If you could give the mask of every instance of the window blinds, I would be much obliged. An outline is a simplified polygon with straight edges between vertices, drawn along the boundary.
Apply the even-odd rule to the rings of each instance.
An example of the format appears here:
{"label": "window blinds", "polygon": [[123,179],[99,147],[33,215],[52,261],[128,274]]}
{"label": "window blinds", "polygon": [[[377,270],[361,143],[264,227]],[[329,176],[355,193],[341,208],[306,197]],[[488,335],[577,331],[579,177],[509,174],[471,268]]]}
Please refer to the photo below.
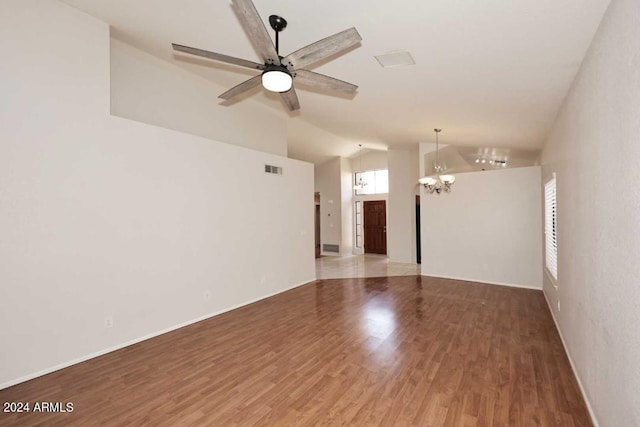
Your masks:
{"label": "window blinds", "polygon": [[552,274],[553,278],[557,280],[557,220],[556,197],[556,179],[555,174],[545,185],[545,263],[548,270]]}

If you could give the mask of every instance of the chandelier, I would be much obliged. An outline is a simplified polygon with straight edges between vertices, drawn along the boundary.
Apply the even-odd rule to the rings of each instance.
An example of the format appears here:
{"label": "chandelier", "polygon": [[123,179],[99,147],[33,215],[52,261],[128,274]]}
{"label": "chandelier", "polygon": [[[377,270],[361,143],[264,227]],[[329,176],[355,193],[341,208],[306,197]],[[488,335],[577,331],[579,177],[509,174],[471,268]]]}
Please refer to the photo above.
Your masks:
{"label": "chandelier", "polygon": [[364,181],[362,177],[362,144],[359,144],[360,149],[359,154],[359,162],[360,166],[359,171],[360,173],[358,181],[354,185],[353,189],[357,191],[362,191],[367,184],[368,183]]}
{"label": "chandelier", "polygon": [[429,194],[435,193],[439,195],[442,191],[447,192],[451,192],[451,187],[455,181],[455,176],[448,174],[444,174],[445,170],[439,161],[439,149],[438,136],[442,129],[433,129],[436,133],[436,159],[434,163],[434,174],[430,176],[426,176],[419,179],[419,183],[423,185]]}

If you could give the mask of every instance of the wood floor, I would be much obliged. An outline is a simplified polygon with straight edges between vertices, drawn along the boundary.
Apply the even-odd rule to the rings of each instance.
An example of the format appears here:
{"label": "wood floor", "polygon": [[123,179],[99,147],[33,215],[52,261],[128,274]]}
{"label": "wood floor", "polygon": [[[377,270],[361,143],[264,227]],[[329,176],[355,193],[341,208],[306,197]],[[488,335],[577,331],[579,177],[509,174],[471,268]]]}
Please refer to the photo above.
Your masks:
{"label": "wood floor", "polygon": [[247,426],[251,425],[516,426],[586,426],[592,424],[541,291],[535,291],[416,276],[327,280],[314,282],[279,295],[86,362],[1,391],[0,401],[34,401],[74,402],[74,412],[64,414],[0,414],[0,425],[58,425]]}

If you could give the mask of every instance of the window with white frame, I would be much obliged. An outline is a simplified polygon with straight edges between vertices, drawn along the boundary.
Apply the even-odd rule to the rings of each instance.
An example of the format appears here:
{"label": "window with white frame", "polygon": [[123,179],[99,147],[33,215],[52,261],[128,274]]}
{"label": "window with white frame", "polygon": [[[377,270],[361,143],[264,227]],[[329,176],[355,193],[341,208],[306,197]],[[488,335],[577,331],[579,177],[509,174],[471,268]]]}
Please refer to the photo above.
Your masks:
{"label": "window with white frame", "polygon": [[388,192],[389,185],[388,178],[388,170],[384,169],[385,170],[372,170],[354,173],[355,183],[359,184],[362,179],[362,188],[355,189],[355,195],[383,194]]}
{"label": "window with white frame", "polygon": [[362,248],[363,231],[362,202],[357,200],[355,203],[355,235],[356,239],[355,246],[357,248]]}
{"label": "window with white frame", "polygon": [[544,197],[545,205],[545,263],[546,267],[556,281],[557,279],[557,215],[556,192],[556,177],[554,173],[552,177],[545,185],[545,193]]}

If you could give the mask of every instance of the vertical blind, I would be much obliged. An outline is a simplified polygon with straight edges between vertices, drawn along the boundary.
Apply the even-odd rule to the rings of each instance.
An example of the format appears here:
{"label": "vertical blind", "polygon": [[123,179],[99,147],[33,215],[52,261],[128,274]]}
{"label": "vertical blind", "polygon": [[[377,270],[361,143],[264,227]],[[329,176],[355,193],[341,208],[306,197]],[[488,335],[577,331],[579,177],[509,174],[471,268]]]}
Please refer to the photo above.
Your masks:
{"label": "vertical blind", "polygon": [[545,263],[548,270],[552,274],[553,278],[557,280],[557,225],[556,192],[556,177],[554,173],[552,178],[545,184]]}

